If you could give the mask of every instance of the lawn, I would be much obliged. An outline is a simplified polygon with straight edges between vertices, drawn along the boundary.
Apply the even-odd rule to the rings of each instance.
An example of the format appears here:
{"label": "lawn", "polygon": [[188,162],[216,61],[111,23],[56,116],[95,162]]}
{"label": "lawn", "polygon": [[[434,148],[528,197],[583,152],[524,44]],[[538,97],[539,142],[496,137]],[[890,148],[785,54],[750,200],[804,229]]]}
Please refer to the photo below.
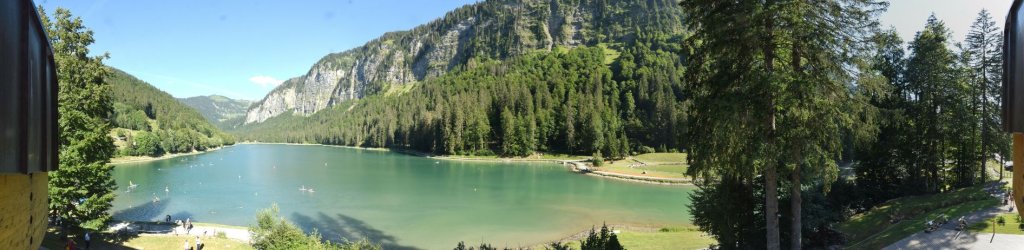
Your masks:
{"label": "lawn", "polygon": [[[952,219],[968,213],[997,205],[998,201],[985,193],[982,186],[977,186],[946,193],[898,198],[881,205],[867,212],[854,216],[849,220],[839,225],[839,230],[846,235],[848,242],[846,248],[853,249],[878,249],[918,232],[921,232],[926,221],[945,215]],[[889,222],[891,216],[902,217],[900,221],[894,224]]]}
{"label": "lawn", "polygon": [[641,154],[632,157],[635,159],[649,164],[654,163],[674,163],[685,164],[686,160],[687,153],[650,153],[646,154]]}
{"label": "lawn", "polygon": [[620,232],[619,237],[620,243],[627,249],[633,250],[660,249],[703,249],[717,242],[714,239],[706,236],[695,227],[689,227],[687,228],[667,228],[657,232],[642,232],[624,231]]}
{"label": "lawn", "polygon": [[[694,226],[680,227],[664,228],[659,231],[651,232],[646,232],[625,230],[621,230],[618,236],[620,243],[627,249],[633,250],[678,249],[706,249],[710,245],[718,243],[714,239],[707,236]],[[579,241],[570,241],[565,243],[574,249],[579,249]],[[546,249],[547,245],[541,245],[530,248],[533,249]]]}
{"label": "lawn", "polygon": [[[686,158],[686,153],[650,153],[634,156],[630,159],[609,162],[598,169],[601,171],[612,172],[616,173],[641,176],[646,176],[666,178],[689,178],[684,174],[687,170],[688,166],[685,162]],[[640,166],[640,162],[649,164],[645,166]]]}
{"label": "lawn", "polygon": [[[995,232],[999,234],[1011,234],[1024,235],[1024,229],[1022,229],[1022,225],[1024,225],[1016,212],[999,214],[997,217],[981,222],[974,224],[969,227],[969,230],[976,232],[987,233],[993,232],[993,224],[995,224]],[[999,218],[1003,218],[1005,223],[1000,225],[992,222]]]}
{"label": "lawn", "polygon": [[[194,248],[195,241],[195,236],[152,235],[141,235],[124,239],[116,239],[107,234],[100,234],[98,235],[93,235],[93,249],[182,249],[187,238]],[[217,237],[203,237],[202,241],[205,245],[205,249],[253,249],[251,246],[243,242],[225,238]],[[41,246],[51,249],[63,249],[65,244],[56,234],[48,231]],[[81,237],[77,237],[75,240],[79,247],[84,247]]]}
{"label": "lawn", "polygon": [[[667,178],[689,178],[684,174],[688,166],[681,164],[648,166],[644,167],[628,167],[632,164],[636,164],[635,162],[628,160],[623,160],[608,164],[606,164],[598,169],[602,171],[618,173],[631,175]],[[647,174],[643,174],[645,170]]]}

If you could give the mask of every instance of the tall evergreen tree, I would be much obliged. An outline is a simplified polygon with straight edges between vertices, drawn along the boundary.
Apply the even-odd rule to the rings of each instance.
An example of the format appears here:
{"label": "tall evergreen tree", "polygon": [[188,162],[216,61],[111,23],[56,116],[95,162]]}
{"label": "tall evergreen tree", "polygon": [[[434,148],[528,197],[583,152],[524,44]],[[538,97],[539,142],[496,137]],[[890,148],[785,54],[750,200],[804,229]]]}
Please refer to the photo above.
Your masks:
{"label": "tall evergreen tree", "polygon": [[954,65],[956,59],[949,47],[949,32],[945,25],[933,15],[928,20],[924,29],[918,33],[910,44],[911,53],[907,61],[906,78],[907,97],[910,102],[907,109],[907,114],[913,133],[909,141],[911,145],[919,145],[915,155],[910,160],[910,168],[919,168],[923,170],[923,191],[928,192],[939,192],[944,184],[943,177],[950,147],[947,143],[952,133],[952,128],[949,124],[953,105],[965,105],[957,102],[954,91],[958,91]]}
{"label": "tall evergreen tree", "polygon": [[981,176],[982,181],[986,180],[986,170],[984,166],[993,155],[993,152],[999,152],[1003,155],[1001,150],[1009,140],[1005,133],[1000,132],[1001,118],[999,104],[1001,98],[1002,56],[1002,34],[988,11],[983,9],[978,16],[968,32],[965,44],[969,62],[971,83],[975,88],[976,99],[980,107],[981,130],[980,134]]}
{"label": "tall evergreen tree", "polygon": [[855,102],[851,90],[856,71],[847,69],[864,48],[860,45],[877,24],[875,16],[886,7],[884,3],[865,0],[801,1],[751,1],[729,2],[702,0],[688,0],[680,3],[693,34],[686,42],[694,50],[688,63],[689,92],[693,99],[689,174],[706,178],[715,174],[740,175],[747,171],[764,174],[767,249],[779,249],[778,178],[780,171],[790,173],[791,218],[791,242],[793,249],[800,248],[802,235],[801,208],[802,180],[807,173],[817,177],[826,186],[837,177],[837,162],[842,147],[840,131],[850,128],[855,121],[853,113],[847,111]]}
{"label": "tall evergreen tree", "polygon": [[59,170],[50,173],[49,188],[49,209],[73,230],[84,228],[95,230],[101,230],[110,218],[108,211],[114,198],[115,183],[111,176],[111,166],[107,164],[114,151],[112,139],[107,134],[111,128],[109,122],[105,119],[112,110],[111,100],[108,94],[109,86],[103,79],[111,72],[101,63],[108,55],[90,57],[88,46],[93,43],[92,31],[84,26],[81,19],[73,16],[68,10],[59,7],[54,13],[52,19],[46,15],[43,9],[39,8],[40,17],[49,37],[57,66],[58,84],[58,98]]}

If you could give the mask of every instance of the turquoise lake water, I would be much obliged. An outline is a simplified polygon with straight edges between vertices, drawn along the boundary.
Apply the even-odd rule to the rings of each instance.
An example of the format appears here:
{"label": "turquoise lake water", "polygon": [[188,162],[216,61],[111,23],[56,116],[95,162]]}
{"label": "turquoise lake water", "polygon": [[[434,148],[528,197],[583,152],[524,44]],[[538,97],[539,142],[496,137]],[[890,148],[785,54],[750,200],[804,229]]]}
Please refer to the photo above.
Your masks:
{"label": "turquoise lake water", "polygon": [[[119,164],[113,170],[119,188],[112,213],[117,220],[162,221],[165,215],[181,218],[189,217],[198,222],[246,226],[254,221],[256,211],[278,203],[282,216],[306,230],[317,229],[326,238],[334,240],[367,238],[383,244],[389,249],[452,249],[460,240],[473,244],[483,241],[498,246],[528,246],[558,239],[602,223],[650,226],[666,226],[687,224],[691,221],[687,206],[693,187],[645,184],[574,174],[555,163],[499,163],[438,160],[389,152],[313,145],[242,144],[207,153],[141,163]],[[127,192],[129,180],[139,186]],[[300,191],[303,186],[315,192]],[[154,196],[161,202],[153,203]]]}

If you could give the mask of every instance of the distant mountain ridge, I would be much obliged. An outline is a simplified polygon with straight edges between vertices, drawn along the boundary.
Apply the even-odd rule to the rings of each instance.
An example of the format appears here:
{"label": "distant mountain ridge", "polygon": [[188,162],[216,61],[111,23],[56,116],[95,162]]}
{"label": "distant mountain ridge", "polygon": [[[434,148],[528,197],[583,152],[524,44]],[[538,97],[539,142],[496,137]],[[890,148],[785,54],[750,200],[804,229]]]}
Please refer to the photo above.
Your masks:
{"label": "distant mountain ridge", "polygon": [[182,153],[205,150],[210,148],[233,144],[235,140],[233,136],[225,133],[209,122],[197,111],[165,92],[121,70],[111,67],[111,74],[105,79],[111,86],[110,92],[113,102],[113,112],[110,117],[114,126],[113,135],[118,139],[114,142],[119,148],[119,155],[144,156],[156,156],[168,153]]}
{"label": "distant mountain ridge", "polygon": [[392,87],[436,77],[473,62],[474,58],[504,59],[539,50],[550,51],[559,47],[574,47],[599,43],[629,42],[635,39],[638,32],[679,33],[683,31],[681,13],[674,0],[648,0],[644,1],[622,0],[488,0],[464,6],[448,13],[442,18],[406,31],[390,32],[359,47],[344,52],[327,55],[314,64],[305,75],[289,79],[254,104],[247,112],[244,124],[258,123],[285,113],[307,116],[336,104],[386,91]]}
{"label": "distant mountain ridge", "polygon": [[225,96],[217,95],[211,95],[207,96],[197,96],[185,98],[178,98],[178,100],[196,110],[211,123],[226,131],[234,128],[241,124],[244,119],[247,110],[253,102],[248,100],[234,99]]}

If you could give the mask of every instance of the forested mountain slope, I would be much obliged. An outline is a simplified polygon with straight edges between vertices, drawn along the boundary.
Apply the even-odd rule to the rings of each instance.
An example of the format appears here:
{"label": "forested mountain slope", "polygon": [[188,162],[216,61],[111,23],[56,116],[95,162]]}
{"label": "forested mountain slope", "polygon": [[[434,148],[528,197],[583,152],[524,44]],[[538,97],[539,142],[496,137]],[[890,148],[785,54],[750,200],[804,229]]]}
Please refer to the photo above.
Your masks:
{"label": "forested mountain slope", "polygon": [[199,113],[168,94],[120,70],[111,68],[112,73],[105,80],[110,83],[111,89],[110,93],[114,104],[114,112],[110,115],[115,127],[113,132],[119,155],[137,155],[154,156],[171,153],[191,152],[195,150],[203,151],[209,148],[234,143],[234,137],[224,133],[208,122]]}
{"label": "forested mountain slope", "polygon": [[442,18],[408,31],[390,32],[362,46],[344,52],[327,55],[313,65],[307,74],[288,80],[254,105],[247,113],[245,124],[258,123],[285,113],[308,115],[345,101],[366,97],[392,87],[433,78],[476,60],[487,59],[503,59],[536,51],[550,51],[559,46],[573,47],[601,43],[632,43],[638,33],[674,34],[682,31],[680,12],[674,0],[489,0],[455,9]]}
{"label": "forested mountain slope", "polygon": [[219,95],[210,95],[208,96],[199,96],[177,99],[196,110],[211,123],[224,130],[230,130],[242,124],[247,110],[253,101],[246,100],[234,99]]}
{"label": "forested mountain slope", "polygon": [[[247,124],[237,131],[244,140],[336,144],[359,146],[407,148],[441,154],[496,154],[508,156],[522,156],[540,152],[561,152],[619,158],[631,152],[684,150],[685,115],[680,48],[682,33],[678,7],[671,1],[500,1],[492,0],[457,9],[442,19],[406,32],[389,33],[357,49],[325,57],[305,76],[289,80],[248,111]],[[339,74],[327,74],[324,67],[347,66],[330,69]]]}

